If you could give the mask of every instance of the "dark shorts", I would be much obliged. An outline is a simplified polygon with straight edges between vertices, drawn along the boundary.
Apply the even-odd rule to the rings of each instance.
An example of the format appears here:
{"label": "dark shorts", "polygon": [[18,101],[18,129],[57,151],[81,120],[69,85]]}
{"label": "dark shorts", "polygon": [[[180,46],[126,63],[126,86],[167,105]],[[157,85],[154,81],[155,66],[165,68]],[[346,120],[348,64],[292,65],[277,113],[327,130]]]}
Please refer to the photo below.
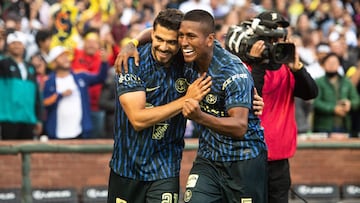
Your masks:
{"label": "dark shorts", "polygon": [[110,172],[108,191],[108,203],[158,203],[167,202],[178,203],[179,193],[179,178],[177,177],[165,179],[154,181],[140,181],[122,177],[116,174],[112,169]]}
{"label": "dark shorts", "polygon": [[263,151],[259,156],[254,159],[232,162],[213,162],[203,158],[197,157],[190,172],[188,179],[184,196],[184,202],[199,203],[265,203],[267,198],[267,152]]}

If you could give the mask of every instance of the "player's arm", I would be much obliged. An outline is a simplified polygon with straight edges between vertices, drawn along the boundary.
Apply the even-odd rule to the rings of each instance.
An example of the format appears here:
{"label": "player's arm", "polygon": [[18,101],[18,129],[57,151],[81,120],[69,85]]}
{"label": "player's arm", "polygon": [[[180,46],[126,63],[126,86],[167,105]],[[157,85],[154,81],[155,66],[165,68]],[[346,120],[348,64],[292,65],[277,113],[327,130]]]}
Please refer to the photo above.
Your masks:
{"label": "player's arm", "polygon": [[245,134],[247,130],[249,109],[242,107],[234,107],[228,110],[228,117],[216,117],[210,114],[201,111],[199,104],[199,102],[193,99],[189,99],[185,101],[185,103],[182,112],[185,117],[197,123],[213,130],[220,134],[230,136],[237,139],[241,139]]}
{"label": "player's arm", "polygon": [[163,121],[168,119],[176,115],[181,112],[184,103],[186,99],[192,98],[196,101],[200,101],[204,96],[210,92],[211,82],[211,78],[203,75],[191,84],[188,88],[186,95],[165,105],[150,108],[146,108],[146,93],[143,91],[139,91],[126,93],[119,96],[119,100],[128,118],[132,125],[135,130],[139,131]]}
{"label": "player's arm", "polygon": [[121,51],[118,54],[114,63],[115,71],[119,74],[128,72],[128,59],[132,57],[134,57],[135,65],[138,66],[139,64],[139,59],[140,61],[139,54],[137,48],[138,45],[142,45],[151,42],[151,36],[152,28],[148,28],[139,33],[137,36],[128,43],[122,47]]}

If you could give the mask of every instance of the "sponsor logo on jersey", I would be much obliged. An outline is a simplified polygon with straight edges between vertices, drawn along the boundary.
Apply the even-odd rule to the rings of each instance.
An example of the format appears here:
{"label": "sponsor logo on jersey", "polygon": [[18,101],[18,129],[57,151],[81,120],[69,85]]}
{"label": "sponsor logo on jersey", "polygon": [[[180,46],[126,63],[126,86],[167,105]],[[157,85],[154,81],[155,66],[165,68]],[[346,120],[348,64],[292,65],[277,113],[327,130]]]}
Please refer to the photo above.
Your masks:
{"label": "sponsor logo on jersey", "polygon": [[186,188],[192,188],[196,186],[197,181],[199,177],[199,175],[197,174],[190,174],[187,181]]}
{"label": "sponsor logo on jersey", "polygon": [[169,128],[169,124],[165,123],[159,123],[153,126],[153,128],[152,139],[159,140],[161,140],[165,135],[166,130]]}
{"label": "sponsor logo on jersey", "polygon": [[155,91],[155,90],[160,88],[160,86],[155,86],[157,87],[152,87],[146,88],[146,92],[150,92]]}

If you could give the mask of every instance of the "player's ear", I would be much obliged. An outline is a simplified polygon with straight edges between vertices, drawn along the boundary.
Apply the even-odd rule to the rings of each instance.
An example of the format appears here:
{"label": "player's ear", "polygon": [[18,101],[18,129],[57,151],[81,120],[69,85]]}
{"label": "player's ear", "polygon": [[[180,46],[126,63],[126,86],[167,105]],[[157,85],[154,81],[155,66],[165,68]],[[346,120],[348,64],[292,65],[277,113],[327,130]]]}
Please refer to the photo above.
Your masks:
{"label": "player's ear", "polygon": [[210,47],[214,44],[214,40],[216,39],[215,33],[210,33],[207,38],[207,46]]}

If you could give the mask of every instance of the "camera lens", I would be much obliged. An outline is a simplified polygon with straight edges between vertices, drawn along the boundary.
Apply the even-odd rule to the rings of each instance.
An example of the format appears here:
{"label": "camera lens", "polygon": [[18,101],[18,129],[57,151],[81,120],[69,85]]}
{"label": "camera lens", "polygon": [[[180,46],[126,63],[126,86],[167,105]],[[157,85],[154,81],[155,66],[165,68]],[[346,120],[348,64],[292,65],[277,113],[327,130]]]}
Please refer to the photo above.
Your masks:
{"label": "camera lens", "polygon": [[295,52],[295,48],[294,44],[290,43],[278,43],[274,45],[274,46],[272,54],[273,58],[276,63],[286,63],[293,62],[294,60]]}

